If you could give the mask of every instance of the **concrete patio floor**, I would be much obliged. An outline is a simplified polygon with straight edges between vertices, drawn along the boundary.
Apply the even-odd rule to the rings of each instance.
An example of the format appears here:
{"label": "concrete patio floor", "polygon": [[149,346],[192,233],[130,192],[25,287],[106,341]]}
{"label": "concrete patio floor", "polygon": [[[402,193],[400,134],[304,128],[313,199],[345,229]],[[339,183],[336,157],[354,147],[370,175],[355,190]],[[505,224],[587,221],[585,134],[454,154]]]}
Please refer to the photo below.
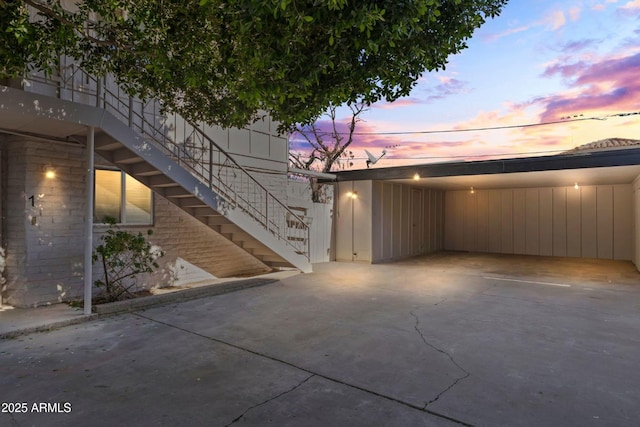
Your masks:
{"label": "concrete patio floor", "polygon": [[468,254],[437,254],[391,264],[373,265],[338,263],[317,264],[313,274],[293,276],[266,286],[104,318],[0,342],[0,402],[26,404],[26,413],[7,413],[13,406],[3,404],[0,425],[82,426],[86,425],[329,426],[620,426],[636,426],[640,417],[640,275],[630,263],[618,262]]}

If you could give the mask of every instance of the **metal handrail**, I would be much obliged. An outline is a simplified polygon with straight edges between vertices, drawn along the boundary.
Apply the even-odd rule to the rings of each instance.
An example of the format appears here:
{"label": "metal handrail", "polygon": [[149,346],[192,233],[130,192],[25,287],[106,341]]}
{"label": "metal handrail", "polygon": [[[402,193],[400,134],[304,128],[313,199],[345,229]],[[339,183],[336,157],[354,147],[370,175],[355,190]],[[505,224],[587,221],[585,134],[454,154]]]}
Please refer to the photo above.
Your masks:
{"label": "metal handrail", "polygon": [[[43,84],[50,88],[54,87],[59,98],[105,109],[144,137],[145,141],[153,143],[170,157],[221,196],[225,202],[222,207],[237,207],[261,224],[268,231],[306,258],[310,260],[310,232],[309,225],[268,190],[206,133],[204,124],[198,125],[192,123],[175,113],[166,112],[158,100],[142,100],[128,94],[110,77],[96,78],[78,67],[72,62],[66,66],[63,59],[58,76],[48,76],[37,74],[30,75],[27,83],[33,86]],[[39,90],[35,86],[32,91]]]}

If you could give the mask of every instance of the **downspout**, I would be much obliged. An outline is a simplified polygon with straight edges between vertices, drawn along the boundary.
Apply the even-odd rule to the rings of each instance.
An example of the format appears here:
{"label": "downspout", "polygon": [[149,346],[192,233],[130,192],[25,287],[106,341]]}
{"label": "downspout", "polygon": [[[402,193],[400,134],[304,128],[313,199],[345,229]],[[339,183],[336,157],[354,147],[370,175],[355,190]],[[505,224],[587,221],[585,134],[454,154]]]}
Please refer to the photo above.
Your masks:
{"label": "downspout", "polygon": [[86,172],[85,229],[84,268],[84,315],[91,315],[92,291],[92,279],[93,275],[92,270],[93,234],[93,218],[94,214],[93,210],[94,198],[94,159],[95,131],[94,127],[89,127],[88,130],[86,152]]}

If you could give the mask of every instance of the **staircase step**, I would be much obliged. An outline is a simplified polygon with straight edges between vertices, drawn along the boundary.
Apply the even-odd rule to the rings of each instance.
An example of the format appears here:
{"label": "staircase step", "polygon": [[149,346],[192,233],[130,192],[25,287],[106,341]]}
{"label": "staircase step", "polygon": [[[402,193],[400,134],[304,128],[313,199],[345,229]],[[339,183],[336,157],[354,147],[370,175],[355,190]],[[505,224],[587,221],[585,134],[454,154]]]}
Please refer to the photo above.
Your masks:
{"label": "staircase step", "polygon": [[137,176],[149,176],[160,175],[163,173],[150,164],[145,162],[144,163],[140,163],[132,165],[131,167],[127,168],[130,175]]}
{"label": "staircase step", "polygon": [[202,218],[220,215],[215,210],[210,207],[206,206],[207,207],[202,207],[186,208],[191,215],[197,218]]}
{"label": "staircase step", "polygon": [[112,163],[117,164],[133,164],[145,161],[140,157],[129,150],[125,148],[121,148],[110,152],[109,159]]}
{"label": "staircase step", "polygon": [[211,227],[216,226],[220,226],[225,224],[229,224],[232,222],[223,216],[218,214],[219,215],[215,215],[204,217],[203,219],[197,218],[199,219],[204,223],[210,226]]}
{"label": "staircase step", "polygon": [[208,207],[206,203],[202,202],[199,198],[192,196],[191,197],[187,197],[179,198],[175,201],[181,208],[201,208]]}
{"label": "staircase step", "polygon": [[108,135],[104,133],[100,133],[95,135],[94,147],[96,151],[113,151],[124,146],[118,141],[114,139]]}
{"label": "staircase step", "polygon": [[170,178],[166,176],[162,175],[152,175],[154,176],[149,176],[143,179],[143,183],[150,187],[161,188],[166,188],[179,187],[179,185]]}
{"label": "staircase step", "polygon": [[190,197],[194,196],[191,193],[179,186],[174,186],[176,187],[170,187],[165,189],[163,192],[164,197],[169,198],[183,198]]}
{"label": "staircase step", "polygon": [[224,224],[220,225],[220,229],[222,233],[235,233],[243,231],[237,226],[232,223],[226,223],[228,224]]}

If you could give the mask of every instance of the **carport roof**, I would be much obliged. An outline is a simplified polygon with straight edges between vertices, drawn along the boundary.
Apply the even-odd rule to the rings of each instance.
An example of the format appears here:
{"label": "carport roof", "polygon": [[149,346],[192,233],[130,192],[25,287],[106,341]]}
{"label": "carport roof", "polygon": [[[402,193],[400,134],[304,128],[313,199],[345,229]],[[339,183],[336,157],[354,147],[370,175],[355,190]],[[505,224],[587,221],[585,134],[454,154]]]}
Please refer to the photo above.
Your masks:
{"label": "carport roof", "polygon": [[[573,186],[576,182],[580,185],[597,185],[630,183],[640,175],[640,147],[633,147],[600,151],[574,151],[555,155],[491,160],[450,162],[383,168],[353,170],[336,172],[337,181],[350,181],[369,180],[388,181],[441,189],[467,189],[472,186],[476,189],[563,186]],[[412,179],[418,173],[420,180]]]}

